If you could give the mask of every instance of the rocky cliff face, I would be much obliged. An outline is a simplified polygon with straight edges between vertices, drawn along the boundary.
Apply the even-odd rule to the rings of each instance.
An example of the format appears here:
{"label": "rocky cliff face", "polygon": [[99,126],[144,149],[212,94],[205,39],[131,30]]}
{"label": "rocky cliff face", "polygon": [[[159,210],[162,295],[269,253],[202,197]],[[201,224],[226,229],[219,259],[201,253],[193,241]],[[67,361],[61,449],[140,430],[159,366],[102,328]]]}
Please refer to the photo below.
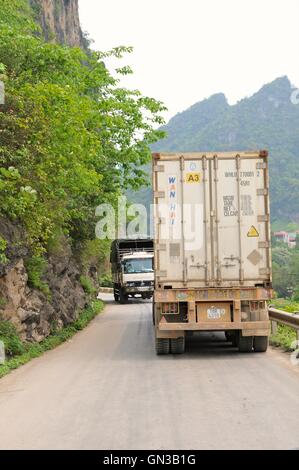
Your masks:
{"label": "rocky cliff face", "polygon": [[10,321],[15,325],[23,340],[32,341],[40,341],[50,334],[52,328],[59,329],[75,320],[78,314],[84,307],[88,299],[80,283],[80,269],[67,242],[63,244],[62,252],[57,252],[48,256],[48,264],[43,280],[48,284],[51,297],[47,296],[40,291],[31,287],[28,283],[28,274],[25,267],[28,252],[23,242],[24,234],[19,226],[6,219],[0,219],[0,234],[8,243],[7,255],[9,262],[4,265],[0,265],[0,319]]}
{"label": "rocky cliff face", "polygon": [[46,40],[50,41],[55,40],[63,44],[66,44],[73,47],[84,47],[84,42],[79,17],[79,11],[78,0],[29,0],[38,17],[44,33]]}

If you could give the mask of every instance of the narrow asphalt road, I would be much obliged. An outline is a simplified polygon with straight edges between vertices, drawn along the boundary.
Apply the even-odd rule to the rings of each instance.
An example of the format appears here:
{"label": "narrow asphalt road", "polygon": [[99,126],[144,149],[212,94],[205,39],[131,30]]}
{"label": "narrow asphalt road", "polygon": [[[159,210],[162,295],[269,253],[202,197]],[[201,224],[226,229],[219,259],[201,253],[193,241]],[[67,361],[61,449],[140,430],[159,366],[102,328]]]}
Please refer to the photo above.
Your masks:
{"label": "narrow asphalt road", "polygon": [[151,303],[136,301],[124,306],[114,304],[106,294],[108,303],[104,312],[84,330],[67,343],[26,365],[0,381],[0,449],[219,449],[293,449],[299,447],[299,368],[291,365],[286,354],[271,350],[265,354],[241,355],[226,343],[222,334],[215,335],[203,334],[189,339],[185,356],[155,357],[151,316]]}

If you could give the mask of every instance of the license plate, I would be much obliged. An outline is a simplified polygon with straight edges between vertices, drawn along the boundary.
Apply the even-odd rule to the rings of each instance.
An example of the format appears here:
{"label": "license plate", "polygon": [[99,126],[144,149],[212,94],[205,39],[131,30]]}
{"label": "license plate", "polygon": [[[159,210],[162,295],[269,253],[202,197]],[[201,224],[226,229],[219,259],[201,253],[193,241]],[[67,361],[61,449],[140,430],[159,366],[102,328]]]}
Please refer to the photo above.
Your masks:
{"label": "license plate", "polygon": [[207,315],[208,319],[217,320],[221,319],[225,314],[225,309],[218,308],[214,307],[210,307],[212,308],[207,309]]}

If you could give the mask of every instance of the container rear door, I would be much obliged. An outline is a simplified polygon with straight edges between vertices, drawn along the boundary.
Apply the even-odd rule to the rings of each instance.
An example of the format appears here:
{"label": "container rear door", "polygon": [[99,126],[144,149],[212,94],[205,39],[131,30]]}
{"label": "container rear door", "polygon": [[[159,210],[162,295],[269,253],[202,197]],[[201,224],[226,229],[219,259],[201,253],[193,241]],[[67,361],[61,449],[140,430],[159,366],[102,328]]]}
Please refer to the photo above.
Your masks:
{"label": "container rear door", "polygon": [[244,158],[238,157],[219,160],[216,156],[210,163],[212,176],[214,221],[212,233],[214,248],[214,273],[217,283],[229,285],[259,285],[270,278],[270,258],[268,188],[268,181],[267,162],[266,158]]}
{"label": "container rear door", "polygon": [[209,222],[210,200],[210,188],[207,159],[186,160],[182,157],[171,160],[164,160],[159,164],[160,171],[154,171],[154,191],[156,206],[155,211],[155,234],[156,270],[157,276],[161,282],[177,286],[190,285],[191,281],[201,285],[207,285],[207,281],[210,277],[211,251],[211,243]]}

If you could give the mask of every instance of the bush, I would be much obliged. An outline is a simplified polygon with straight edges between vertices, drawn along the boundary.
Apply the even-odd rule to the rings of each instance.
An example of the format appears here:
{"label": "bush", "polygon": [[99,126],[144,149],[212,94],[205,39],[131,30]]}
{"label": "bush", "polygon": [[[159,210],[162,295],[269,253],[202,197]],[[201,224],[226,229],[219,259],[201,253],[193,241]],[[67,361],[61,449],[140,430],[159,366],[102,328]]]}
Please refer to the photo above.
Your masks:
{"label": "bush", "polygon": [[275,299],[271,300],[270,304],[275,308],[282,310],[283,310],[290,313],[299,312],[299,303],[290,299],[280,298]]}
{"label": "bush", "polygon": [[97,291],[96,290],[91,279],[87,276],[83,276],[83,274],[80,278],[80,281],[82,286],[84,290],[87,294],[92,295],[96,294]]}
{"label": "bush", "polygon": [[99,283],[101,287],[113,288],[113,282],[111,274],[103,274],[99,279]]}
{"label": "bush", "polygon": [[290,351],[293,350],[292,345],[296,339],[297,339],[295,330],[287,326],[283,325],[278,325],[277,332],[276,334],[271,336],[271,343],[275,346],[281,347],[285,349],[286,351]]}
{"label": "bush", "polygon": [[10,356],[16,356],[24,353],[25,349],[24,345],[20,339],[16,329],[13,324],[7,321],[0,321],[0,341],[4,342],[6,354]]}
{"label": "bush", "polygon": [[8,260],[6,256],[5,252],[7,248],[7,241],[1,237],[0,238],[0,264],[4,264],[3,265],[7,264]]}
{"label": "bush", "polygon": [[48,284],[44,281],[42,279],[46,271],[48,264],[45,258],[39,255],[35,255],[28,259],[25,264],[28,276],[28,284],[29,286],[39,290],[43,293],[48,297],[50,297],[50,290]]}

